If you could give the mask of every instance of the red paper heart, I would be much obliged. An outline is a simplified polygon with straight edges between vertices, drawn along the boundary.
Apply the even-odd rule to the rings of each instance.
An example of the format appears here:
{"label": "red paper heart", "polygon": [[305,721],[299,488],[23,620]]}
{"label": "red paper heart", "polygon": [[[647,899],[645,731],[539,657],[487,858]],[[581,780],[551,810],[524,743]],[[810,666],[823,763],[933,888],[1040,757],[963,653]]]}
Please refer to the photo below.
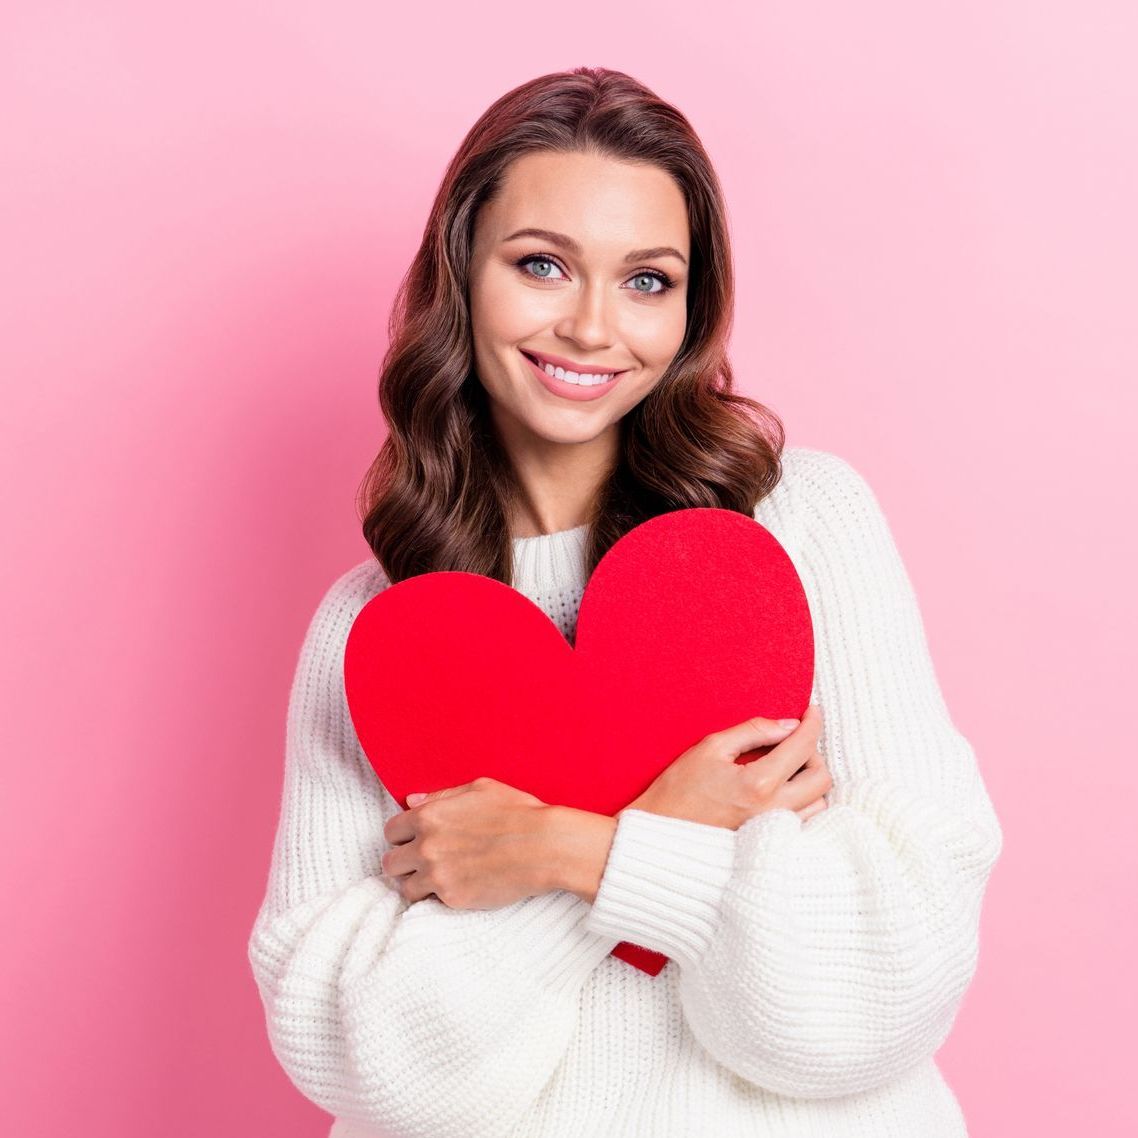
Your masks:
{"label": "red paper heart", "polygon": [[[687,508],[653,517],[622,536],[606,553],[586,584],[572,646],[538,606],[517,590],[487,576],[459,571],[426,572],[385,588],[365,605],[350,630],[344,654],[346,696],[359,741],[384,786],[405,809],[407,793],[458,786],[485,775],[533,794],[544,801],[613,816],[641,794],[670,762],[709,733],[755,716],[801,718],[808,704],[813,678],[813,631],[805,592],[790,558],[774,536],[752,517],[719,508]],[[641,946],[621,941],[612,954],[655,976],[668,958]],[[743,763],[770,751],[765,746],[740,757]]]}

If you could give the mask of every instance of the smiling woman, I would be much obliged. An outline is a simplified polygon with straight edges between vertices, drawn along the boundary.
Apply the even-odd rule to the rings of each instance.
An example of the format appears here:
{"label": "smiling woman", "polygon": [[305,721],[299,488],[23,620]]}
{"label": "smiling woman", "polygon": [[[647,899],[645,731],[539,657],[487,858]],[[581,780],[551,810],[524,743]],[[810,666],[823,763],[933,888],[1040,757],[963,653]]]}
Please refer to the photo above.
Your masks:
{"label": "smiling woman", "polygon": [[602,68],[534,79],[501,97],[471,128],[443,177],[418,253],[398,292],[380,382],[380,401],[390,433],[360,489],[364,535],[392,582],[429,570],[463,569],[513,583],[513,539],[585,527],[589,569],[627,531],[655,514],[687,507],[719,507],[749,514],[778,481],[783,425],[767,407],[735,391],[726,345],[733,303],[733,270],[721,188],[705,150],[684,116],[633,79]]}
{"label": "smiling woman", "polygon": [[[761,405],[734,392],[724,344],[732,313],[732,272],[722,196],[706,154],[683,115],[625,74],[583,68],[538,78],[501,97],[471,129],[445,175],[416,258],[398,293],[379,390],[390,433],[362,487],[363,528],[374,555],[332,582],[309,625],[290,692],[283,801],[264,900],[248,943],[275,1054],[299,1090],[336,1116],[330,1138],[763,1135],[767,1138],[965,1138],[963,1115],[934,1062],[977,964],[979,904],[1002,837],[969,745],[952,724],[936,681],[912,588],[873,492],[847,462],[823,451],[783,446],[782,424]],[[722,507],[761,521],[790,554],[807,594],[815,641],[814,689],[799,722],[753,718],[715,730],[678,757],[616,817],[560,806],[488,777],[396,802],[363,752],[345,698],[344,647],[356,616],[391,583],[434,570],[466,570],[513,584],[572,642],[585,585],[604,551],[642,520],[687,507]],[[669,963],[653,978],[612,955],[621,941],[660,953]],[[516,644],[506,644],[524,669],[535,665]],[[735,761],[758,746],[772,748],[749,764]]]}

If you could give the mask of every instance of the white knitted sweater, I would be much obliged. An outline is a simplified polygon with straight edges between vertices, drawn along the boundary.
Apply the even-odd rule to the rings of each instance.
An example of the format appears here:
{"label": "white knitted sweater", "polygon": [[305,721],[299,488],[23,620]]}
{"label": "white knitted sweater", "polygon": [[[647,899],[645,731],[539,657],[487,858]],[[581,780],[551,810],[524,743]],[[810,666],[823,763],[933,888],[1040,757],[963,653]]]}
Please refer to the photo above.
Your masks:
{"label": "white knitted sweater", "polygon": [[[688,1136],[787,1138],[957,1138],[968,1133],[957,1101],[935,1064],[977,965],[981,901],[1003,837],[969,743],[953,725],[935,677],[915,596],[885,519],[867,482],[844,460],[823,450],[787,447],[782,480],[754,514],[785,546],[803,580],[814,622],[816,665],[813,698],[824,714],[821,749],[834,779],[828,809],[804,823],[790,809],[764,812],[734,831],[632,810],[622,812],[595,903],[558,889],[496,910],[452,910],[433,897],[408,905],[380,872],[384,821],[399,810],[359,747],[346,707],[341,660],[348,630],[362,606],[388,582],[372,559],[344,573],[325,594],[307,630],[290,696],[282,805],[264,900],[248,944],[274,1054],[300,1092],[335,1116],[329,1138],[666,1138]],[[584,527],[514,541],[518,589],[542,608],[571,641],[584,585]],[[657,950],[671,959],[655,979],[608,953],[622,939]]]}

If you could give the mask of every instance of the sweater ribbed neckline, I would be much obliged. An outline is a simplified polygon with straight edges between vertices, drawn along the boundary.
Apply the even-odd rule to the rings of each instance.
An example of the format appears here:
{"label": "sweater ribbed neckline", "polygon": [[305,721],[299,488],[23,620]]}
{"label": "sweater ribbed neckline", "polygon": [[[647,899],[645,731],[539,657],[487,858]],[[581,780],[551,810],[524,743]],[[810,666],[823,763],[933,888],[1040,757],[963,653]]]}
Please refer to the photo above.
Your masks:
{"label": "sweater ribbed neckline", "polygon": [[585,578],[584,551],[588,528],[587,523],[570,529],[526,537],[512,538],[514,557],[514,578],[517,588],[526,593],[544,592],[552,586],[582,586]]}
{"label": "sweater ribbed neckline", "polygon": [[572,535],[584,534],[588,527],[586,523],[576,527],[561,531],[524,537],[516,537],[512,539],[516,549],[519,545],[524,546],[528,543],[548,541],[552,539],[564,539]]}

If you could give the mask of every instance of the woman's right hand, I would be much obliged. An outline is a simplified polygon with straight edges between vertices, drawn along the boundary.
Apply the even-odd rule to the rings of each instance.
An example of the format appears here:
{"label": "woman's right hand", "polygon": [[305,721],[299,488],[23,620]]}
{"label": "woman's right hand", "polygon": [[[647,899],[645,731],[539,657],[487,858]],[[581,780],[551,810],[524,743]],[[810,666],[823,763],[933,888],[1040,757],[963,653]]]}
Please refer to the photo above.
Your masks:
{"label": "woman's right hand", "polygon": [[[778,721],[755,716],[737,725],[710,734],[674,760],[628,808],[734,829],[754,816],[778,808],[794,810],[804,820],[828,807],[824,795],[833,787],[830,773],[817,749],[822,726],[821,709],[812,703],[797,727],[781,727]],[[773,744],[769,753],[743,763],[736,762],[740,755]]]}

